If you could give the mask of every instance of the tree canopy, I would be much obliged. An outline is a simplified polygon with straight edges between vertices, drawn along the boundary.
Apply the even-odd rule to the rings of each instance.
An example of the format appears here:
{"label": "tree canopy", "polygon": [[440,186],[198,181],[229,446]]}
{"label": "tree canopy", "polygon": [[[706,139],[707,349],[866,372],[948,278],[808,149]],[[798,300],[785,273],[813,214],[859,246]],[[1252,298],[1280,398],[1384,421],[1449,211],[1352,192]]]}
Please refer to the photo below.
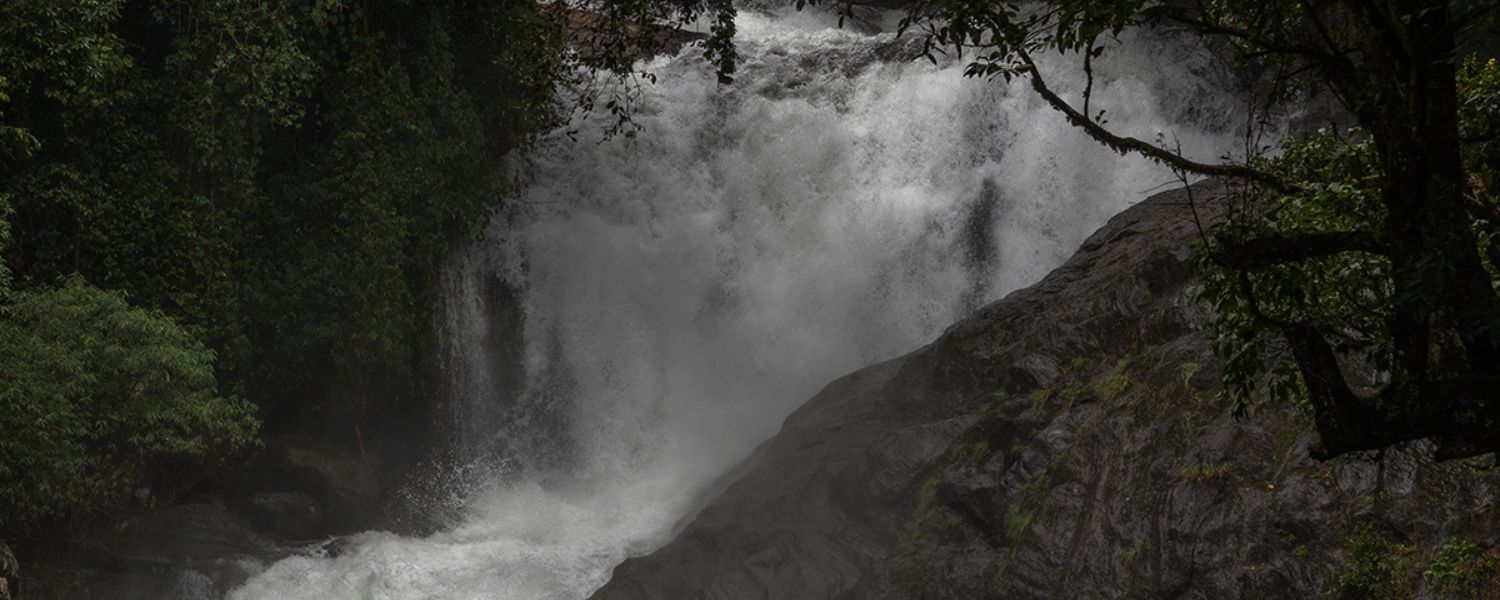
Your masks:
{"label": "tree canopy", "polygon": [[[921,0],[913,6],[902,27],[926,34],[928,52],[958,50],[970,56],[969,76],[1022,78],[1068,121],[1117,151],[1142,154],[1183,173],[1244,181],[1247,195],[1270,203],[1238,212],[1210,239],[1203,263],[1210,275],[1204,291],[1216,307],[1217,347],[1226,361],[1225,384],[1245,401],[1260,395],[1297,400],[1309,410],[1321,437],[1320,456],[1331,456],[1421,438],[1436,438],[1444,458],[1500,450],[1500,403],[1489,398],[1500,377],[1500,316],[1494,245],[1499,214],[1491,191],[1500,168],[1496,153],[1499,77],[1493,61],[1472,58],[1473,50],[1493,46],[1500,4],[1460,0],[1275,0],[1270,2],[1107,0],[1054,0],[1031,3],[960,0]],[[1197,36],[1262,74],[1256,105],[1265,108],[1303,101],[1316,94],[1331,94],[1352,119],[1352,127],[1334,123],[1319,133],[1288,141],[1274,152],[1233,162],[1196,162],[1161,144],[1123,135],[1108,128],[1103,100],[1092,97],[1092,66],[1127,28],[1159,28]],[[1077,57],[1085,85],[1070,102],[1039,67],[1033,55],[1046,51]]]}

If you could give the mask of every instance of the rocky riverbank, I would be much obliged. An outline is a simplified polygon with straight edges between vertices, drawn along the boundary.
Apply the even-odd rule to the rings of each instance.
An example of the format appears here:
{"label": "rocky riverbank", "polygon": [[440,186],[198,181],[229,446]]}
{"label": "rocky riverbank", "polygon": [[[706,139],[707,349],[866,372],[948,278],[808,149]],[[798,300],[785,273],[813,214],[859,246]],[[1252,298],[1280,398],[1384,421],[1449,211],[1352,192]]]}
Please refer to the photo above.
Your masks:
{"label": "rocky riverbank", "polygon": [[253,461],[221,487],[209,486],[178,501],[36,543],[21,559],[22,575],[10,587],[22,590],[18,597],[30,600],[78,600],[128,598],[219,598],[272,561],[296,552],[311,551],[338,534],[361,530],[373,525],[394,526],[385,506],[390,503],[368,458],[337,444],[303,436],[282,436],[272,439]]}
{"label": "rocky riverbank", "polygon": [[[1201,218],[1212,218],[1225,190],[1212,182],[1154,196],[1117,216],[1086,241],[1074,257],[1039,283],[981,309],[920,350],[836,380],[787,419],[780,434],[762,446],[744,470],[665,547],[620,565],[596,600],[711,598],[1304,598],[1333,592],[1356,598],[1376,588],[1427,594],[1444,587],[1494,584],[1500,479],[1492,457],[1434,464],[1426,443],[1320,462],[1307,456],[1314,437],[1305,419],[1290,406],[1260,405],[1241,417],[1215,395],[1219,371],[1205,329],[1210,308],[1193,299],[1190,259],[1199,235],[1188,201],[1195,198]],[[1432,578],[1434,564],[1461,575]]]}

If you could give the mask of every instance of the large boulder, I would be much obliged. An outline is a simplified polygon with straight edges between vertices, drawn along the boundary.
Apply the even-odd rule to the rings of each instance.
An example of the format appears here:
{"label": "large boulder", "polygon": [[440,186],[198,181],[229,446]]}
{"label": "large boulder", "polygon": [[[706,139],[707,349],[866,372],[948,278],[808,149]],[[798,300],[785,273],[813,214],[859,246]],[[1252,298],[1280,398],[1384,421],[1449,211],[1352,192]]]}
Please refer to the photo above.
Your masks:
{"label": "large boulder", "polygon": [[323,532],[323,510],[316,500],[304,493],[296,492],[257,492],[245,500],[242,510],[255,525],[285,540],[309,540],[319,537]]}
{"label": "large boulder", "polygon": [[368,460],[359,452],[329,441],[298,435],[274,436],[235,489],[246,490],[231,496],[232,502],[201,499],[151,510],[88,533],[72,533],[54,540],[43,540],[37,562],[28,564],[25,600],[75,600],[137,598],[157,600],[191,600],[222,597],[268,563],[295,552],[288,542],[309,542],[333,532],[365,529],[378,518],[381,489]]}
{"label": "large boulder", "polygon": [[356,450],[329,441],[301,435],[287,435],[274,438],[267,443],[263,472],[254,485],[267,492],[299,492],[307,495],[322,508],[321,524],[327,532],[344,532],[366,528],[377,519],[381,498],[381,488],[375,472],[366,458]]}
{"label": "large boulder", "polygon": [[856,372],[831,384],[788,418],[779,434],[759,449],[742,473],[661,549],[621,564],[595,600],[841,598],[1307,598],[1331,591],[1356,562],[1366,573],[1412,566],[1461,536],[1484,548],[1500,539],[1500,479],[1490,459],[1435,464],[1425,442],[1320,463],[1307,455],[1314,437],[1305,417],[1288,406],[1261,406],[1242,417],[1215,394],[1219,369],[1205,330],[1210,308],[1194,299],[1190,256],[1200,236],[1196,218],[1212,220],[1227,190],[1211,182],[1153,197],[1118,215],[1086,241],[1074,257],[1039,283],[985,307],[912,354]]}
{"label": "large boulder", "polygon": [[290,553],[262,535],[220,501],[176,505],[135,516],[111,528],[68,543],[67,554],[54,560],[28,564],[27,584],[22,597],[28,600],[79,600],[135,598],[159,600],[185,600],[223,596],[259,569],[259,565]]}

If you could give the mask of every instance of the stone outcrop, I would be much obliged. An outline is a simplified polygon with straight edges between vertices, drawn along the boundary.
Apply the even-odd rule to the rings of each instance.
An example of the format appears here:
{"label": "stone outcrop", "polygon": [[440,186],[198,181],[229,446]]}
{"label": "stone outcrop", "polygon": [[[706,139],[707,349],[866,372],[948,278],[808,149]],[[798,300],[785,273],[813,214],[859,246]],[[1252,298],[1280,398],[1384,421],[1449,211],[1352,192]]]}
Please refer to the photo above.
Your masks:
{"label": "stone outcrop", "polygon": [[323,512],[321,506],[312,498],[306,494],[298,492],[259,492],[251,495],[246,501],[243,510],[253,524],[286,540],[310,540],[318,537],[322,534]]}
{"label": "stone outcrop", "polygon": [[263,450],[226,490],[206,488],[181,503],[162,506],[106,523],[70,530],[53,539],[37,540],[26,564],[28,578],[22,598],[29,600],[148,598],[166,600],[222,597],[264,566],[335,533],[362,530],[377,522],[388,521],[381,505],[383,489],[370,462],[361,452],[331,441],[303,435],[284,435],[271,438]]}
{"label": "stone outcrop", "polygon": [[273,560],[292,552],[258,533],[255,528],[218,501],[174,505],[129,518],[116,527],[71,542],[68,556],[28,565],[28,577],[22,598],[29,600],[98,600],[126,598],[180,599],[221,597],[258,570],[261,563]]}
{"label": "stone outcrop", "polygon": [[318,506],[337,508],[323,511],[317,520],[327,531],[314,528],[300,535],[358,530],[377,520],[381,499],[381,488],[374,469],[365,457],[348,447],[324,440],[298,435],[288,435],[269,440],[260,470],[258,487],[275,492],[293,492],[305,494]]}
{"label": "stone outcrop", "polygon": [[0,542],[0,600],[13,600],[20,595],[20,566],[13,552],[4,542]]}
{"label": "stone outcrop", "polygon": [[[819,598],[1304,598],[1330,592],[1354,562],[1380,560],[1379,546],[1425,561],[1438,546],[1463,538],[1485,549],[1500,537],[1500,478],[1490,458],[1435,464],[1425,442],[1321,463],[1307,456],[1314,437],[1305,418],[1290,406],[1260,405],[1241,417],[1215,395],[1219,370],[1205,330],[1210,309],[1193,298],[1190,258],[1199,233],[1183,190],[1156,195],[1115,217],[1062,266],[1037,284],[980,309],[923,349],[836,380],[786,420],[783,428],[666,546],[620,565],[596,600]],[[1202,218],[1211,218],[1220,185],[1211,181],[1192,188]]]}
{"label": "stone outcrop", "polygon": [[707,39],[707,34],[658,25],[613,19],[601,13],[553,4],[542,9],[551,14],[567,34],[569,44],[585,64],[608,68],[628,68],[634,61],[649,59],[655,56],[675,54],[684,46]]}

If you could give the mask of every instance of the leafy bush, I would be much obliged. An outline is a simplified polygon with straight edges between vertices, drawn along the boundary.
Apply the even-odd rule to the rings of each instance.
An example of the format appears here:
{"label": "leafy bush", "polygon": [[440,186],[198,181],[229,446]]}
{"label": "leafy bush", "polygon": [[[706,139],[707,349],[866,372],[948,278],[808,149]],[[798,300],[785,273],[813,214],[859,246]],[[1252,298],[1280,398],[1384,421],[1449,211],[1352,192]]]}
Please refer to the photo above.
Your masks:
{"label": "leafy bush", "polygon": [[342,417],[376,420],[415,396],[413,375],[425,365],[443,260],[454,248],[471,242],[509,190],[501,155],[527,146],[559,117],[553,94],[554,76],[565,69],[565,41],[557,24],[529,0],[439,2],[319,0],[308,2],[93,0],[16,0],[0,16],[0,194],[12,199],[13,243],[4,255],[18,289],[47,289],[76,273],[98,287],[127,291],[138,305],[164,311],[216,352],[217,377],[224,389],[260,405],[269,428],[351,429]]}
{"label": "leafy bush", "polygon": [[1432,591],[1439,593],[1441,597],[1469,600],[1492,600],[1500,597],[1500,552],[1494,548],[1483,550],[1473,542],[1461,537],[1455,537],[1436,549],[1427,568],[1422,574]]}
{"label": "leafy bush", "polygon": [[45,520],[116,507],[142,486],[151,489],[202,473],[255,441],[257,425],[248,402],[216,395],[212,353],[175,322],[157,312],[130,307],[120,295],[89,286],[76,276],[57,289],[20,292],[0,312],[0,432],[0,533],[23,536]]}
{"label": "leafy bush", "polygon": [[1414,549],[1368,529],[1362,529],[1343,541],[1349,553],[1347,569],[1338,576],[1333,596],[1341,600],[1409,600],[1416,597],[1409,578],[1409,571],[1415,566],[1416,558]]}
{"label": "leafy bush", "polygon": [[[1213,245],[1203,253],[1200,267],[1205,276],[1201,294],[1214,305],[1215,352],[1225,361],[1224,388],[1243,407],[1256,392],[1265,391],[1274,400],[1301,402],[1302,386],[1296,364],[1279,331],[1264,326],[1263,319],[1310,324],[1339,333],[1330,340],[1338,351],[1362,357],[1369,364],[1387,364],[1392,350],[1384,330],[1391,304],[1390,260],[1372,253],[1345,253],[1277,265],[1249,276],[1217,264]],[[1313,231],[1379,231],[1382,227],[1377,189],[1365,176],[1377,170],[1370,138],[1357,129],[1345,133],[1323,130],[1284,142],[1280,156],[1266,162],[1266,168],[1306,183],[1298,193],[1282,198],[1266,219],[1247,211],[1232,214],[1229,221],[1214,233],[1217,244],[1275,236],[1290,237]]]}

